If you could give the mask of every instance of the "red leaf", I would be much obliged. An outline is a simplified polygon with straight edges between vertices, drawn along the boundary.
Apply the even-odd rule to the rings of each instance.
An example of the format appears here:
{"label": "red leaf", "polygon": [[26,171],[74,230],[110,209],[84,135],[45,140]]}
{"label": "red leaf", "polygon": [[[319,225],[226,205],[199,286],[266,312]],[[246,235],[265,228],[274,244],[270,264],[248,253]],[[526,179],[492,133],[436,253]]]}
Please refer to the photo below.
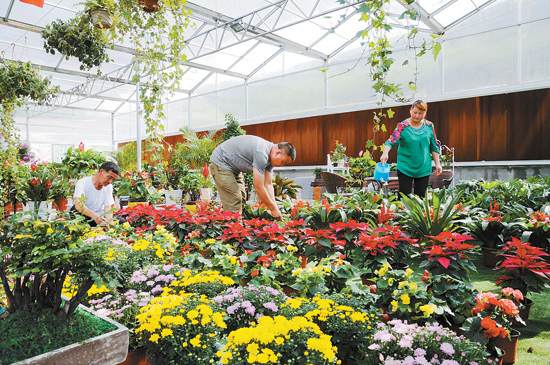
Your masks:
{"label": "red leaf", "polygon": [[449,259],[444,257],[440,257],[439,259],[438,257],[438,262],[446,269],[447,269],[450,263],[450,261]]}

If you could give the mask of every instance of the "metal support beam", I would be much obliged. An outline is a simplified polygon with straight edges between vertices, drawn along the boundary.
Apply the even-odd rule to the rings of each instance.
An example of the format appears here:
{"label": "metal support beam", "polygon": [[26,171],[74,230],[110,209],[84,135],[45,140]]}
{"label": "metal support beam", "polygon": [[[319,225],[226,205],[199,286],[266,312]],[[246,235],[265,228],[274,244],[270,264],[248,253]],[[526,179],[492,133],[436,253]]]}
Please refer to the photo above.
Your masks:
{"label": "metal support beam", "polygon": [[140,92],[139,94],[140,83],[139,78],[136,84],[136,103],[137,107],[136,114],[136,131],[137,135],[136,139],[137,153],[137,172],[141,172],[142,168],[141,153],[142,149],[141,136],[141,131],[140,108]]}
{"label": "metal support beam", "polygon": [[[192,11],[192,15],[199,16],[200,19],[210,23],[214,27],[206,31],[192,36],[184,42],[189,45],[194,40],[201,41],[211,36],[210,33],[217,32],[219,28],[224,32],[229,32],[234,35],[234,41],[230,46],[244,42],[252,38],[264,42],[281,47],[288,51],[300,54],[317,59],[325,60],[327,55],[300,44],[274,34],[273,33],[281,28],[267,27],[266,20],[273,15],[278,16],[283,12],[286,4],[289,0],[281,0],[261,8],[238,18],[232,18],[208,9],[190,2],[186,3],[186,8]],[[196,58],[212,53],[212,51],[201,46]],[[230,27],[236,23],[240,23],[244,30],[237,33]],[[217,51],[228,47],[229,46],[222,47],[217,43],[213,51]],[[295,23],[300,23],[309,20],[317,16],[307,17]],[[271,10],[264,18],[260,15],[269,10]],[[267,30],[259,26],[263,25]],[[335,11],[340,9],[340,8],[329,11]]]}
{"label": "metal support beam", "polygon": [[414,11],[418,13],[420,17],[420,21],[430,28],[433,32],[440,35],[444,33],[445,29],[443,26],[419,5],[415,3],[411,4],[406,3],[404,0],[397,0],[397,2],[407,9]]}
{"label": "metal support beam", "polygon": [[[246,75],[214,67],[199,64],[192,62],[186,62],[185,66],[222,74],[239,78],[244,79],[248,76]],[[0,23],[0,24],[5,25],[19,29],[40,34],[43,31],[47,28],[9,19],[8,19]],[[70,70],[60,70],[56,67],[52,67],[42,66],[43,69],[48,71],[68,74],[78,76],[89,77],[93,77],[94,75],[90,73],[72,71]],[[113,50],[124,53],[134,55],[136,54],[136,50],[132,48],[119,45],[114,45]],[[25,45],[16,44],[17,46],[30,48],[38,50],[43,50],[35,47],[29,47]],[[64,58],[62,57],[58,64],[59,65]]]}

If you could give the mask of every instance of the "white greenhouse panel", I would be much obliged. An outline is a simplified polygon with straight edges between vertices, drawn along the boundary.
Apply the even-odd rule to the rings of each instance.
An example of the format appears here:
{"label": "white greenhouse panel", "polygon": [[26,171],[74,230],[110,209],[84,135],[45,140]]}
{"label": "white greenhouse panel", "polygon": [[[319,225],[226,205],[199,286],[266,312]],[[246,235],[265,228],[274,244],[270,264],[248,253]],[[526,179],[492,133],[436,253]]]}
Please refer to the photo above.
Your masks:
{"label": "white greenhouse panel", "polygon": [[42,161],[46,161],[51,162],[52,160],[52,144],[44,143],[31,143],[31,153],[34,157],[34,158],[39,160]]}
{"label": "white greenhouse panel", "polygon": [[533,37],[532,34],[536,32],[542,35],[550,34],[550,19],[540,21],[524,25],[522,28],[521,50],[522,68],[522,82],[528,83],[531,82],[539,82],[543,80],[550,80],[550,38],[547,36]]}
{"label": "white greenhouse panel", "polygon": [[284,97],[285,113],[296,112],[313,109],[319,109],[324,108],[324,72],[317,70],[295,74],[290,77],[284,77]]}
{"label": "white greenhouse panel", "polygon": [[529,21],[547,18],[550,17],[550,1],[526,1],[525,0],[521,1],[521,9],[521,13],[522,21]]}
{"label": "white greenhouse panel", "polygon": [[255,80],[272,77],[279,75],[283,72],[284,58],[284,52],[278,55],[273,59],[262,67],[258,72],[251,77],[251,80]]}
{"label": "white greenhouse panel", "polygon": [[449,93],[512,85],[518,83],[518,52],[517,48],[518,32],[517,28],[507,28],[500,30],[481,34],[474,37],[466,37],[448,41],[444,43],[444,92]]}
{"label": "white greenhouse panel", "polygon": [[115,136],[117,141],[124,141],[133,139],[134,141],[136,138],[136,116],[135,112],[133,113],[129,113],[115,117]]}
{"label": "white greenhouse panel", "polygon": [[209,126],[213,126],[217,124],[216,117],[216,103],[217,101],[216,94],[207,94],[207,95],[196,97],[191,99],[191,128],[198,129],[203,129]]}
{"label": "white greenhouse panel", "polygon": [[178,132],[182,128],[188,125],[188,99],[178,101],[164,105],[166,120],[163,122],[165,126],[165,134]]}
{"label": "white greenhouse panel", "polygon": [[478,33],[513,25],[518,24],[518,4],[521,0],[499,0],[491,4],[486,10],[488,11],[481,11],[468,18],[446,32],[446,37],[453,38],[460,35],[468,35],[474,33]]}
{"label": "white greenhouse panel", "polygon": [[217,124],[225,123],[225,114],[229,113],[233,115],[237,120],[241,120],[246,119],[245,100],[245,90],[244,86],[225,90],[217,92]]}
{"label": "white greenhouse panel", "polygon": [[366,65],[366,61],[354,62],[345,63],[330,67],[328,73],[328,84],[329,90],[328,101],[329,107],[333,107],[341,105],[346,105],[366,102],[375,100],[374,95],[374,91],[370,86],[369,68]]}
{"label": "white greenhouse panel", "polygon": [[323,62],[315,59],[290,52],[284,52],[284,74],[293,72],[306,70],[314,67],[317,68],[323,68],[324,66]]}
{"label": "white greenhouse panel", "polygon": [[255,83],[249,83],[248,100],[249,105],[248,108],[249,112],[248,119],[256,119],[285,113],[284,112],[283,104],[284,97],[283,78],[277,78]]}

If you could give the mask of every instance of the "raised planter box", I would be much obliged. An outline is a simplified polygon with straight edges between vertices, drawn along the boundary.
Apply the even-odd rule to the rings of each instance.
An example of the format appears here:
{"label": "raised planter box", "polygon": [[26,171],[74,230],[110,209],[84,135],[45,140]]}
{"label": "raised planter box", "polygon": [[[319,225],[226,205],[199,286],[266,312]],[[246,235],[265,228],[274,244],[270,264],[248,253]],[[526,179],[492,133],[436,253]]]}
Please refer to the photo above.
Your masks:
{"label": "raised planter box", "polygon": [[129,338],[128,329],[124,326],[104,316],[98,314],[86,307],[79,305],[81,309],[103,320],[116,326],[115,330],[105,334],[77,343],[25,360],[12,364],[13,365],[72,365],[76,364],[83,365],[106,365],[117,364],[125,360],[128,352]]}

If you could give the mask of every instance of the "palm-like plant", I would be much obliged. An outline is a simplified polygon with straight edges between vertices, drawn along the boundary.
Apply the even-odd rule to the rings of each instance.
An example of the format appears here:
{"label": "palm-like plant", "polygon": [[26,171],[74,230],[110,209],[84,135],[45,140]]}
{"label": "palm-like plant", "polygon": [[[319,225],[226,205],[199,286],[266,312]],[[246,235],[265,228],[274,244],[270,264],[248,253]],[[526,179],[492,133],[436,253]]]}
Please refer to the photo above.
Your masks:
{"label": "palm-like plant", "polygon": [[111,155],[116,161],[118,165],[120,170],[123,171],[137,172],[137,146],[136,142],[131,142],[124,145],[119,151],[115,153],[111,153]]}
{"label": "palm-like plant", "polygon": [[213,151],[220,144],[221,139],[218,135],[218,131],[209,131],[203,135],[199,136],[196,132],[188,127],[180,129],[185,141],[176,146],[171,162],[180,165],[184,165],[188,164],[192,169],[202,169],[205,163],[208,163]]}
{"label": "palm-like plant", "polygon": [[273,181],[274,193],[275,197],[282,197],[284,200],[287,196],[291,199],[296,199],[296,193],[297,193],[296,189],[303,187],[295,183],[295,181],[291,179],[287,179],[282,177],[278,175],[274,175]]}
{"label": "palm-like plant", "polygon": [[456,196],[446,195],[446,191],[444,188],[439,191],[433,190],[431,200],[427,197],[422,200],[416,196],[408,197],[402,194],[402,202],[407,209],[400,214],[404,219],[404,224],[416,238],[424,239],[428,236],[436,236],[445,231],[454,231],[458,229],[460,222],[465,223],[465,218],[467,218],[464,213],[467,203],[463,205],[457,205],[461,198],[463,192],[459,192]]}

